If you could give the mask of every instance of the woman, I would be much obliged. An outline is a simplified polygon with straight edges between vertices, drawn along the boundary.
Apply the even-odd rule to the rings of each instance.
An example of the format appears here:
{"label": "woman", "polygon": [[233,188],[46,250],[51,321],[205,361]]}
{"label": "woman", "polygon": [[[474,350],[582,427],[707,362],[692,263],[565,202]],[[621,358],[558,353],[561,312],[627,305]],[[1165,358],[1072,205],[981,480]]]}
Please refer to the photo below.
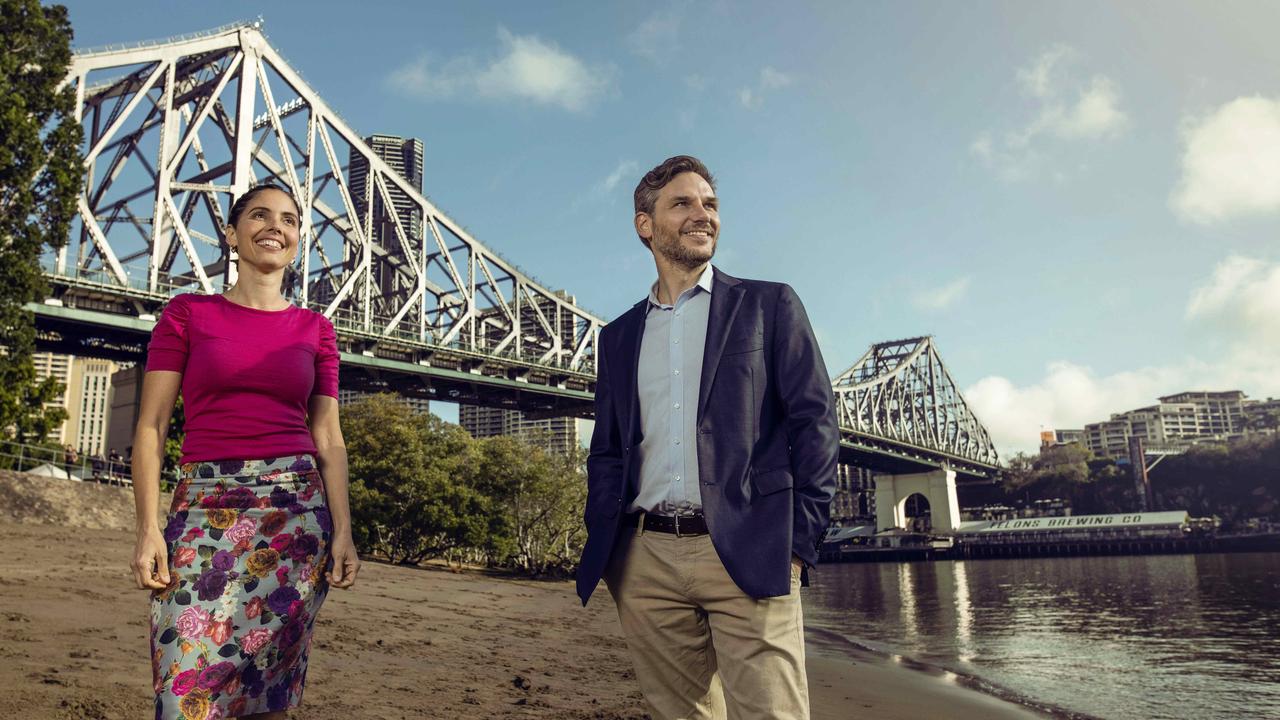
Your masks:
{"label": "woman", "polygon": [[[338,356],[333,326],[322,315],[292,305],[281,293],[282,277],[299,250],[300,209],[293,196],[278,186],[260,184],[233,203],[225,234],[232,253],[238,255],[238,281],[222,295],[181,294],[170,301],[152,334],[133,448],[137,541],[132,567],[138,588],[151,589],[151,640],[157,719],[208,720],[235,717],[278,719],[301,702],[313,622],[329,586],[348,588],[360,569],[351,534],[347,458],[338,418]],[[156,518],[165,433],[180,389],[185,400],[185,437],[180,480],[163,530]]]}

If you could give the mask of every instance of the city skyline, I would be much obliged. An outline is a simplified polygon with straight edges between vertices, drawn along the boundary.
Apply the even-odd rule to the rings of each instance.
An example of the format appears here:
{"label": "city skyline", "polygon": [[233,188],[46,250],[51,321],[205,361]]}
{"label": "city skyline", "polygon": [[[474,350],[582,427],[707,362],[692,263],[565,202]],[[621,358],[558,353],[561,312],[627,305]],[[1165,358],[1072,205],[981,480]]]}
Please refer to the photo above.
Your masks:
{"label": "city skyline", "polygon": [[[1280,262],[1266,238],[1276,230],[1280,191],[1270,192],[1261,158],[1280,152],[1280,82],[1263,29],[1276,11],[1261,5],[1214,9],[1169,3],[1156,19],[1120,7],[980,5],[963,13],[917,4],[888,7],[803,6],[796,8],[665,5],[631,9],[572,6],[505,9],[501,20],[469,8],[432,10],[430,43],[413,29],[426,10],[391,8],[404,22],[388,23],[330,6],[285,4],[266,15],[266,29],[274,44],[361,133],[423,138],[425,192],[489,246],[597,314],[612,318],[644,294],[654,270],[630,228],[630,190],[644,169],[678,151],[700,155],[719,176],[725,223],[717,265],[736,275],[788,281],[804,298],[834,376],[875,342],[932,331],[944,359],[1004,455],[1036,447],[1039,427],[1075,427],[1182,389],[1241,389],[1254,399],[1279,394]],[[77,48],[176,35],[257,14],[242,3],[131,17],[86,3],[71,3]],[[339,54],[323,50],[377,26],[377,45]],[[987,27],[1018,27],[980,47],[966,42]]]}

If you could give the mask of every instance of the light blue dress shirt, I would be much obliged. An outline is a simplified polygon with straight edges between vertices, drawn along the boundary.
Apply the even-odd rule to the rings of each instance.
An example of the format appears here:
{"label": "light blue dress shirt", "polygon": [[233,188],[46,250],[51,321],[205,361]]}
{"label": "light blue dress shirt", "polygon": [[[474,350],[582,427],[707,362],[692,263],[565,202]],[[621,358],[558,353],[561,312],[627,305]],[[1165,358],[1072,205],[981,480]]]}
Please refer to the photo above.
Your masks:
{"label": "light blue dress shirt", "polygon": [[637,375],[640,417],[643,439],[637,448],[640,466],[638,493],[627,512],[647,511],[662,514],[688,514],[701,509],[696,433],[696,417],[714,271],[709,263],[696,284],[684,292],[670,306],[658,302],[656,281],[651,289],[641,345]]}

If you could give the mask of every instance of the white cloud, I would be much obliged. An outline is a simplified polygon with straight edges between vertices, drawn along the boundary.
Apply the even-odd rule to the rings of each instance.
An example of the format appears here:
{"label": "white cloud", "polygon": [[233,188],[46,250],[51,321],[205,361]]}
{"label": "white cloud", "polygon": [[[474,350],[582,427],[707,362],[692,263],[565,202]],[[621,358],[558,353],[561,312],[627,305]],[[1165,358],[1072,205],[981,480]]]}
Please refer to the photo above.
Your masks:
{"label": "white cloud", "polygon": [[1173,208],[1183,219],[1205,224],[1240,216],[1270,213],[1280,210],[1280,101],[1255,96],[1237,98],[1201,118],[1185,121],[1183,135],[1182,177],[1170,200]]}
{"label": "white cloud", "polygon": [[612,193],[623,179],[637,179],[632,177],[638,172],[638,162],[631,160],[624,160],[619,162],[615,169],[596,186],[597,191],[602,194],[607,194]]}
{"label": "white cloud", "polygon": [[683,19],[682,7],[672,7],[654,13],[647,18],[627,36],[626,42],[632,52],[657,63],[662,64],[678,50],[679,46],[678,40]]}
{"label": "white cloud", "polygon": [[761,69],[760,78],[760,88],[767,90],[778,89],[790,85],[792,81],[790,76],[780,72],[771,67],[767,66]]}
{"label": "white cloud", "polygon": [[[1233,256],[1220,263],[1207,281],[1192,290],[1186,310],[1186,319],[1204,322],[1209,330],[1198,338],[1212,355],[1211,362],[1189,357],[1139,369],[1099,376],[1087,367],[1063,359],[1048,364],[1043,379],[1020,386],[1001,376],[982,378],[964,391],[965,397],[1005,458],[1014,451],[1031,452],[1037,447],[1039,429],[1076,428],[1109,418],[1112,414],[1155,404],[1159,396],[1186,390],[1242,390],[1253,397],[1280,396],[1280,264]],[[1225,343],[1218,347],[1209,335],[1214,332],[1226,333]]]}
{"label": "white cloud", "polygon": [[436,66],[425,55],[394,70],[386,82],[393,89],[426,99],[452,98],[472,93],[490,99],[521,99],[543,105],[556,106],[572,112],[582,112],[611,89],[614,72],[612,66],[591,66],[554,44],[532,35],[519,36],[499,27],[498,36],[502,46],[501,54],[483,64],[470,57],[460,57]]}
{"label": "white cloud", "polygon": [[918,308],[928,311],[939,311],[947,309],[966,294],[970,284],[971,278],[967,276],[956,279],[948,284],[919,293],[914,297],[913,302]]}
{"label": "white cloud", "polygon": [[739,100],[743,107],[750,109],[757,109],[763,105],[766,94],[788,86],[792,83],[792,77],[766,65],[760,72],[759,78],[755,86],[741,88],[738,93]]}
{"label": "white cloud", "polygon": [[1240,344],[1262,349],[1280,351],[1280,263],[1269,263],[1256,259],[1233,255],[1219,264],[1209,280],[1194,290],[1186,308],[1186,318],[1193,320],[1205,321],[1216,330],[1231,333]]}
{"label": "white cloud", "polygon": [[1080,91],[1074,104],[1062,109],[1056,107],[1047,111],[1046,122],[1050,131],[1059,137],[1071,139],[1080,138],[1084,139],[1103,138],[1117,134],[1127,125],[1127,116],[1119,108],[1119,92],[1114,82],[1104,76],[1095,76],[1088,87]]}
{"label": "white cloud", "polygon": [[1002,457],[1007,458],[1011,452],[1026,452],[1038,447],[1040,429],[1079,428],[1088,423],[1107,419],[1113,413],[1156,403],[1156,397],[1185,388],[1182,381],[1188,374],[1183,368],[1151,368],[1099,377],[1086,367],[1062,360],[1049,363],[1043,380],[1019,387],[1004,377],[994,376],[983,378],[964,391],[964,396],[979,419],[988,430]]}
{"label": "white cloud", "polygon": [[1034,176],[1043,156],[1043,138],[1065,141],[1098,140],[1117,136],[1129,126],[1129,118],[1121,108],[1121,93],[1115,82],[1105,75],[1095,75],[1086,83],[1076,78],[1070,71],[1080,54],[1069,46],[1056,45],[1049,48],[1027,66],[1018,70],[1015,76],[1023,94],[1034,102],[1035,116],[1022,126],[1004,133],[1000,141],[995,140],[991,131],[983,131],[970,145],[970,152],[1008,180],[1021,180]]}
{"label": "white cloud", "polygon": [[1034,97],[1050,97],[1053,93],[1054,82],[1053,77],[1055,69],[1059,67],[1063,61],[1074,59],[1077,55],[1076,51],[1068,46],[1060,44],[1056,44],[1045,51],[1029,66],[1019,69],[1016,74],[1016,78],[1026,93]]}

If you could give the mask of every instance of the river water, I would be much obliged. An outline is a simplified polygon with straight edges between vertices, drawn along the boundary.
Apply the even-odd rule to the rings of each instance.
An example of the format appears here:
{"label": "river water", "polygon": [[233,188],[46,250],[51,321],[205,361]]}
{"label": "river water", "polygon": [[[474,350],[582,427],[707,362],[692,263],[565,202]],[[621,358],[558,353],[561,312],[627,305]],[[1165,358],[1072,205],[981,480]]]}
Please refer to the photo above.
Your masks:
{"label": "river water", "polygon": [[805,611],[812,649],[825,654],[853,652],[851,644],[950,672],[977,685],[1076,716],[1121,720],[1186,720],[1280,718],[1280,552],[917,562],[825,564],[812,574]]}

